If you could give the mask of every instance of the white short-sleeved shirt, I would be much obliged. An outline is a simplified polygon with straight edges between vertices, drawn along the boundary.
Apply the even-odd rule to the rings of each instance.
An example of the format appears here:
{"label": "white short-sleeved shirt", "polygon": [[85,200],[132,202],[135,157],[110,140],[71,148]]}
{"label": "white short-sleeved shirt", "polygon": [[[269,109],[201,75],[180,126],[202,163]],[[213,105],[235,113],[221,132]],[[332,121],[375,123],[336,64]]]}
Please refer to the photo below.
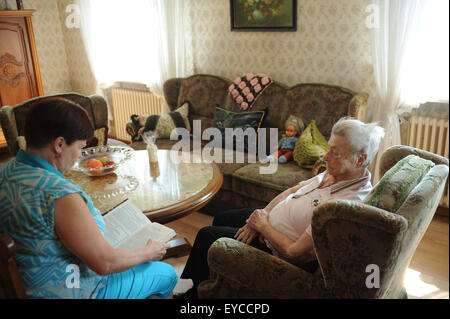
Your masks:
{"label": "white short-sleeved shirt", "polygon": [[[332,199],[345,199],[358,201],[362,201],[369,194],[372,189],[371,180],[371,175],[369,170],[366,176],[349,181],[342,181],[323,188],[319,188],[322,182],[326,179],[328,175],[326,171],[302,183],[305,184],[298,190],[276,205],[271,211],[269,215],[269,222],[275,229],[296,241],[305,232],[311,236],[311,220],[314,209],[320,204]],[[267,246],[273,250],[269,243],[266,240]]]}

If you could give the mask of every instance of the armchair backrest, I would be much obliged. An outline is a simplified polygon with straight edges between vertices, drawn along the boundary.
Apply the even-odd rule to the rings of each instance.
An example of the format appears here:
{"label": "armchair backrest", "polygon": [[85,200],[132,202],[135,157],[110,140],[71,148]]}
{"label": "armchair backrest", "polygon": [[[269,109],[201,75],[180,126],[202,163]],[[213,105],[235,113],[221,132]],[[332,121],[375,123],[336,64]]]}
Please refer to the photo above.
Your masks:
{"label": "armchair backrest", "polygon": [[364,203],[341,200],[334,200],[318,206],[313,215],[312,224],[314,244],[327,288],[338,298],[396,298],[404,296],[403,279],[412,257],[436,210],[443,192],[448,174],[448,160],[432,153],[422,151],[409,147],[395,146],[388,149],[382,156],[382,172],[384,176],[369,195]]}
{"label": "armchair backrest", "polygon": [[392,262],[391,272],[386,272],[386,289],[382,297],[392,298],[396,296],[403,287],[404,276],[416,249],[427,229],[437,209],[444,191],[449,169],[449,163],[448,159],[430,152],[423,151],[419,149],[406,146],[393,146],[384,152],[381,161],[380,170],[380,174],[386,172],[393,164],[412,156],[416,156],[426,161],[433,163],[420,180],[415,187],[411,189],[406,198],[396,211],[395,213],[401,216],[407,220],[408,226],[399,243],[399,251],[397,256]]}
{"label": "armchair backrest", "polygon": [[45,98],[59,96],[75,102],[83,107],[87,112],[90,117],[95,129],[108,125],[108,112],[106,100],[100,95],[85,96],[77,93],[65,93],[63,94],[49,95],[33,98],[13,106],[3,106],[0,110],[0,123],[7,142],[9,151],[12,156],[16,155],[19,149],[17,138],[20,136],[24,136],[24,131],[26,115],[33,105]]}

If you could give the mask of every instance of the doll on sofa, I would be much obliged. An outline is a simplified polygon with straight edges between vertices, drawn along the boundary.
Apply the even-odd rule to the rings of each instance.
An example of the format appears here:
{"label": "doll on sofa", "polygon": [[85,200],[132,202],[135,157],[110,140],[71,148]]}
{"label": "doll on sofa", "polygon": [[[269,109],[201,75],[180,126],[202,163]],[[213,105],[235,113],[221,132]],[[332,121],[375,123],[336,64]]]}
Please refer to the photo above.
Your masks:
{"label": "doll on sofa", "polygon": [[291,115],[285,123],[285,132],[282,137],[279,141],[278,146],[278,151],[275,152],[268,157],[268,161],[272,163],[278,159],[278,163],[286,163],[293,159],[293,152],[299,135],[304,127],[303,121],[301,119]]}

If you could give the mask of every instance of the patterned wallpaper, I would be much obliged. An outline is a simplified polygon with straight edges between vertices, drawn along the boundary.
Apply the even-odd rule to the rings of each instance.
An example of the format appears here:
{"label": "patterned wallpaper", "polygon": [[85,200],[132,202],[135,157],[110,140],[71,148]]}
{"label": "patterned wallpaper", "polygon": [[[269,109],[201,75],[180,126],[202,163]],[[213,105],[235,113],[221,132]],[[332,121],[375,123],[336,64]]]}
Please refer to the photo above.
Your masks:
{"label": "patterned wallpaper", "polygon": [[24,0],[24,9],[35,9],[36,11],[33,15],[33,26],[35,35],[40,67],[45,94],[51,94],[70,91],[72,87],[71,82],[64,43],[64,38],[60,21],[57,3],[55,0]]}
{"label": "patterned wallpaper", "polygon": [[59,11],[64,37],[65,50],[66,50],[70,76],[72,85],[72,91],[79,92],[88,95],[97,93],[97,85],[96,80],[91,70],[81,35],[80,29],[76,28],[68,28],[66,25],[66,19],[69,13],[66,12],[66,7],[75,2],[72,0],[58,0]]}
{"label": "patterned wallpaper", "polygon": [[189,11],[189,16],[193,23],[194,36],[193,37],[195,73],[209,73],[223,76],[232,80],[246,72],[267,74],[275,80],[290,86],[302,82],[319,82],[340,85],[356,91],[363,91],[371,94],[374,86],[370,42],[370,30],[365,26],[366,14],[365,9],[369,1],[363,0],[298,0],[297,13],[297,32],[254,32],[230,31],[230,0],[209,0],[207,1],[191,1],[192,5]]}
{"label": "patterned wallpaper", "polygon": [[[89,63],[84,48],[79,29],[73,28],[68,28],[65,23],[67,14],[66,9],[67,5],[74,2],[70,0],[24,0],[24,9],[36,9],[36,11],[33,16],[33,24],[44,89],[45,94],[51,94],[74,91],[89,95],[96,93],[96,83],[89,66]],[[10,5],[15,8],[15,4]]]}
{"label": "patterned wallpaper", "polygon": [[[191,21],[194,73],[209,73],[232,79],[247,72],[267,74],[277,81],[290,85],[302,82],[322,82],[343,86],[356,91],[363,91],[372,95],[374,88],[370,43],[370,31],[365,25],[367,0],[298,0],[297,32],[244,32],[230,31],[230,0],[213,0],[201,1],[187,0],[191,4],[188,14]],[[87,94],[95,94],[96,86],[84,49],[79,29],[70,29],[65,26],[66,6],[74,2],[70,0],[24,0],[24,7],[37,9],[33,19],[45,93],[53,93],[71,90]]]}

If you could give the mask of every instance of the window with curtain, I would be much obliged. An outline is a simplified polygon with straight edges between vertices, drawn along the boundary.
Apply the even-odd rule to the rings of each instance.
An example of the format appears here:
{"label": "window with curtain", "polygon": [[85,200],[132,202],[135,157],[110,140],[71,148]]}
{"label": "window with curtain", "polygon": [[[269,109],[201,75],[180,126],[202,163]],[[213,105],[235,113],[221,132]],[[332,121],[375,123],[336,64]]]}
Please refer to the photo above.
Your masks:
{"label": "window with curtain", "polygon": [[380,155],[390,146],[401,144],[399,114],[404,114],[420,104],[429,101],[448,100],[448,0],[371,0],[379,15],[379,24],[371,29],[372,56],[374,69],[374,76],[376,89],[373,93],[375,102],[370,111],[370,121],[380,121],[386,129],[386,134],[380,145],[377,158],[372,166],[373,178],[373,184],[379,180]]}
{"label": "window with curtain", "polygon": [[449,0],[423,0],[423,9],[419,19],[416,33],[412,36],[405,50],[405,55],[402,67],[402,74],[401,99],[408,106],[417,107],[420,103],[424,103],[430,101],[448,101],[449,97]]}
{"label": "window with curtain", "polygon": [[116,81],[124,81],[144,83],[154,91],[161,94],[163,82],[171,77],[184,76],[190,72],[187,62],[188,49],[186,38],[184,0],[136,0],[130,1],[108,0],[78,0],[77,2],[80,7],[81,21],[81,30],[92,69],[99,84],[109,85]]}

